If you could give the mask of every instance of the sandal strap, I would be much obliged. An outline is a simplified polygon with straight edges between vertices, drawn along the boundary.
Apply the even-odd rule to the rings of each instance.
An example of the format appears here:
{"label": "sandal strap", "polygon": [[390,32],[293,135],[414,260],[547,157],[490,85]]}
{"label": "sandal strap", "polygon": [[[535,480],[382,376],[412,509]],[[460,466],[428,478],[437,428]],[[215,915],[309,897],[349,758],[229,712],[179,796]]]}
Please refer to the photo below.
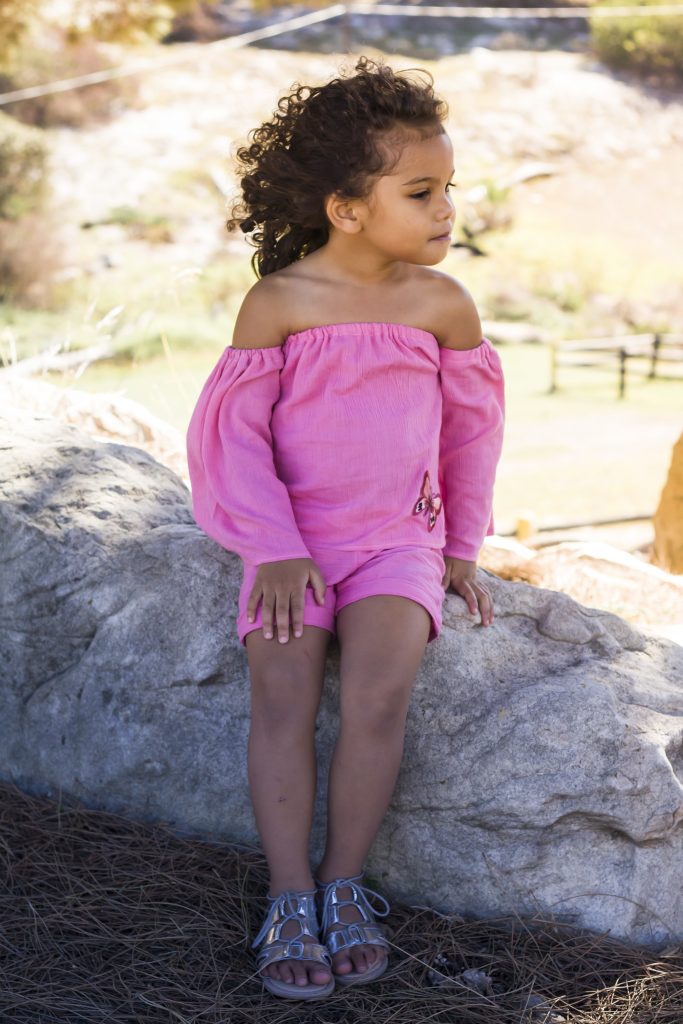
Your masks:
{"label": "sandal strap", "polygon": [[[369,924],[374,923],[374,915],[385,917],[390,913],[390,906],[382,895],[369,887],[360,884],[363,874],[351,877],[335,879],[328,883],[316,882],[318,891],[322,893],[322,927],[325,932],[331,924],[346,924],[339,918],[339,908],[343,906],[355,906],[361,914],[363,921]],[[383,903],[383,909],[374,909],[370,904],[368,897],[374,897]],[[348,887],[351,891],[351,896],[346,898],[340,898],[335,890]]]}
{"label": "sandal strap", "polygon": [[[316,943],[319,927],[315,898],[315,891],[286,891],[274,897],[268,896],[270,904],[263,925],[252,943],[252,949],[264,942],[267,947],[273,943],[282,943],[309,937]],[[281,933],[283,926],[290,920],[295,921],[299,928],[299,933],[287,939],[282,938]]]}
{"label": "sandal strap", "polygon": [[285,960],[296,960],[300,961],[309,960],[331,967],[331,957],[326,947],[318,942],[305,943],[297,938],[293,940],[283,940],[266,945],[257,955],[256,962],[259,970],[271,964]]}
{"label": "sandal strap", "polygon": [[[381,927],[375,920],[374,914],[384,917],[390,913],[390,907],[383,895],[368,887],[360,884],[363,874],[346,878],[339,878],[327,883],[316,882],[319,891],[322,895],[322,939],[331,954],[362,944],[376,945],[389,950],[390,946]],[[363,921],[345,922],[340,920],[339,911],[342,906],[354,906],[360,913]],[[374,910],[369,901],[369,897],[374,897],[383,903],[382,909]],[[349,888],[351,895],[346,898],[340,898],[337,893],[337,889]],[[330,930],[335,924],[343,927]]]}
{"label": "sandal strap", "polygon": [[372,944],[388,949],[390,948],[389,944],[384,935],[380,926],[376,924],[367,924],[359,922],[353,922],[339,929],[332,931],[327,935],[326,944],[328,951],[333,955],[340,951],[345,950],[357,945]]}

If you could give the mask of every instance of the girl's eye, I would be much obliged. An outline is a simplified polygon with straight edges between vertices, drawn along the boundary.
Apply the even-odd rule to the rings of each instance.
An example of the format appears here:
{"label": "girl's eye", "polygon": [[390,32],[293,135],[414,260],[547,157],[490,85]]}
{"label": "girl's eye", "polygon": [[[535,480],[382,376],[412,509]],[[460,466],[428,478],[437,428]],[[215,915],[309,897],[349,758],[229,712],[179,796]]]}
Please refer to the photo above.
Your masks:
{"label": "girl's eye", "polygon": [[[427,189],[415,194],[411,195],[411,198],[420,200],[426,197],[430,194],[430,190]],[[457,184],[454,182],[449,182],[446,186],[446,191],[453,187],[457,187]]]}

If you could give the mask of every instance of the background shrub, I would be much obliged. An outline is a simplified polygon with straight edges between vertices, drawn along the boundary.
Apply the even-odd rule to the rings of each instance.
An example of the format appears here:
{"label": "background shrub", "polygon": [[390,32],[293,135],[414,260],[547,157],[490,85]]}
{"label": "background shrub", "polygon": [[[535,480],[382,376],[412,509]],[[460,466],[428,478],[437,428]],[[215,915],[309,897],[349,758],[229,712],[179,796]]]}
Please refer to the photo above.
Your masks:
{"label": "background shrub", "polygon": [[0,0],[0,68],[13,57],[21,43],[34,29],[50,25],[64,27],[72,43],[92,38],[130,45],[161,39],[170,29],[176,15],[193,11],[198,7],[207,8],[217,0],[157,0],[150,2],[139,0],[83,0],[55,3],[51,0]]}
{"label": "background shrub", "polygon": [[42,6],[42,0],[0,0],[0,66],[4,66],[6,62],[12,58],[25,35],[29,32]]}
{"label": "background shrub", "polygon": [[60,282],[60,274],[63,270],[65,257],[65,244],[62,235],[62,227],[53,211],[40,209],[29,213],[17,220],[0,220],[0,302],[26,309],[56,310],[62,308],[64,287]]}
{"label": "background shrub", "polygon": [[45,198],[47,190],[46,168],[47,148],[42,134],[39,130],[27,126],[0,112],[0,220],[16,220],[37,208]]}
{"label": "background shrub", "polygon": [[[591,16],[590,21],[593,47],[598,58],[612,68],[629,70],[683,80],[683,2],[680,14],[657,16],[607,17]],[[629,0],[607,0],[596,5],[596,9],[614,6],[655,5],[662,0],[637,0],[629,5]]]}
{"label": "background shrub", "polygon": [[[53,81],[68,79],[110,68],[120,63],[120,54],[91,39],[72,42],[64,29],[48,27],[42,29],[40,36],[25,38],[18,57],[0,73],[0,92],[7,92]],[[126,106],[133,106],[137,102],[139,89],[137,76],[127,76],[63,92],[58,92],[7,104],[2,109],[23,123],[40,127],[65,126],[76,128],[105,121],[118,114]]]}
{"label": "background shrub", "polygon": [[59,226],[47,203],[50,193],[47,171],[48,150],[43,131],[20,123],[0,111],[0,302],[14,303],[27,308],[49,307],[57,297],[54,288],[63,265],[64,249]]}

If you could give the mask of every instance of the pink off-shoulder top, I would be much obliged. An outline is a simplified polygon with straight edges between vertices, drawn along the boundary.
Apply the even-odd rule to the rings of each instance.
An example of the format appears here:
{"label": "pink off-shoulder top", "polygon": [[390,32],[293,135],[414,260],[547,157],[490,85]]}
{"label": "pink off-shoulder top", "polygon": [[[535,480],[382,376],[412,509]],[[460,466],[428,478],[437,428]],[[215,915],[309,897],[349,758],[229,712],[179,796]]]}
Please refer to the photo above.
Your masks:
{"label": "pink off-shoulder top", "polygon": [[203,387],[188,428],[187,446],[195,520],[218,543],[252,564],[311,556],[311,549],[374,550],[403,544],[430,547],[459,558],[475,561],[485,536],[493,532],[492,500],[495,474],[502,447],[505,403],[501,359],[487,338],[471,350],[442,348],[433,334],[413,326],[381,322],[320,325],[288,335],[282,346],[250,349],[226,348]]}

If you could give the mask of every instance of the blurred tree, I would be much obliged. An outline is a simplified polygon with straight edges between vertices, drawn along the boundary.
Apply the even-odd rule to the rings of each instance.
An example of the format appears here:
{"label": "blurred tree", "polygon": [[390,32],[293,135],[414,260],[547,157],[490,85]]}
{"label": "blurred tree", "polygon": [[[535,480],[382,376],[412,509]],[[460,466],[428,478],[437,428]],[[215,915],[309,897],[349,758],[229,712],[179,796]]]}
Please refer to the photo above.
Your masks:
{"label": "blurred tree", "polygon": [[150,39],[158,40],[169,31],[175,15],[188,12],[201,5],[197,0],[69,0],[73,13],[66,31],[71,41],[76,41],[88,36],[104,41],[133,44]]}
{"label": "blurred tree", "polygon": [[[663,75],[668,78],[680,80],[683,76],[683,3],[679,0],[673,0],[674,5],[680,6],[680,12],[662,16],[600,17],[594,14],[590,19],[592,44],[598,58],[611,68],[632,70],[645,74]],[[615,6],[656,6],[661,0],[602,0],[596,8]]]}
{"label": "blurred tree", "polygon": [[43,5],[43,0],[0,0],[0,61],[3,61],[13,53],[26,33],[34,22],[38,11]]}
{"label": "blurred tree", "polygon": [[46,169],[47,161],[47,149],[42,133],[36,129],[19,124],[15,120],[0,112],[0,220],[16,220],[39,207],[45,196],[47,185]]}
{"label": "blurred tree", "polygon": [[[87,38],[110,42],[133,44],[152,39],[157,40],[168,32],[177,14],[188,12],[200,6],[199,0],[0,0],[0,63],[4,63],[17,48],[30,30],[41,23],[58,24],[64,31],[68,41],[75,43]],[[203,0],[204,5],[217,2],[215,0]]]}

